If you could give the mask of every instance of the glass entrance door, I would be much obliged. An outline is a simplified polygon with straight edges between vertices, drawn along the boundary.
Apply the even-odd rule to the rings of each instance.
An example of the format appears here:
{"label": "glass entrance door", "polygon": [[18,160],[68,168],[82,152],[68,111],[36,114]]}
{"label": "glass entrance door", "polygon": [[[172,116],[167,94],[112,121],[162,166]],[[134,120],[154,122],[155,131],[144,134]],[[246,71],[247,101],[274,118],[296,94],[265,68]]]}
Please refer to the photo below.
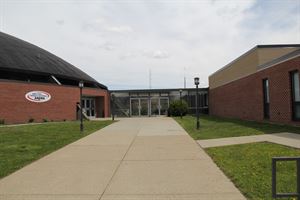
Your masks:
{"label": "glass entrance door", "polygon": [[87,116],[90,117],[95,117],[95,99],[93,98],[83,98],[82,101],[83,108],[86,113]]}
{"label": "glass entrance door", "polygon": [[148,116],[149,114],[149,105],[148,101],[149,103],[148,99],[140,99],[140,115],[143,116]]}
{"label": "glass entrance door", "polygon": [[155,116],[158,115],[159,115],[159,99],[157,98],[152,98],[151,101],[151,115]]}
{"label": "glass entrance door", "polygon": [[169,98],[161,97],[163,98],[154,98],[150,99],[146,98],[131,98],[130,101],[130,108],[131,116],[147,116],[152,115],[150,116],[162,115],[166,115],[169,105]]}
{"label": "glass entrance door", "polygon": [[149,114],[149,102],[147,98],[131,98],[130,101],[130,106],[131,116],[148,116]]}
{"label": "glass entrance door", "polygon": [[131,116],[139,116],[140,114],[140,110],[139,99],[130,99],[130,105],[131,107],[130,112]]}
{"label": "glass entrance door", "polygon": [[167,98],[160,98],[160,113],[158,114],[162,115],[166,115],[167,113],[167,111],[169,107],[169,99]]}

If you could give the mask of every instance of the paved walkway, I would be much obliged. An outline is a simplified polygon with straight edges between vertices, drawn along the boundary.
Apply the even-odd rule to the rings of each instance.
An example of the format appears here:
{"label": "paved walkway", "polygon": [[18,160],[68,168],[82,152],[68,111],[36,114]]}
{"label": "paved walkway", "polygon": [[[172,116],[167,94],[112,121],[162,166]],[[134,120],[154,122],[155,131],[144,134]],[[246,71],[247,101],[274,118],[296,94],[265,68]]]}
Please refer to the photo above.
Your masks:
{"label": "paved walkway", "polygon": [[173,200],[240,200],[245,199],[224,174],[220,170],[194,140],[190,138],[184,130],[171,118],[133,118],[131,119],[124,119],[71,144],[43,158],[0,180],[0,199],[27,200],[48,200],[52,199],[65,200]]}
{"label": "paved walkway", "polygon": [[243,144],[257,142],[270,142],[296,148],[300,148],[300,134],[286,133],[278,133],[276,134],[269,134],[261,135],[247,136],[233,137],[216,139],[200,140],[197,141],[203,149],[204,148],[215,147],[239,144]]}

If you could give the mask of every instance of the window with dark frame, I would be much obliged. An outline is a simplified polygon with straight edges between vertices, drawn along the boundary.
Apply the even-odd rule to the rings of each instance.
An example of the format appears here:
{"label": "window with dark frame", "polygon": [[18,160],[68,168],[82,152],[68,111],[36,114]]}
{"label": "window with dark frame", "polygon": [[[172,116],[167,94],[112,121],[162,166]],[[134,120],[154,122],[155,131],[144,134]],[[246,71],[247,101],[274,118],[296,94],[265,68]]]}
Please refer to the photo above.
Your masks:
{"label": "window with dark frame", "polygon": [[300,88],[299,77],[299,73],[298,71],[294,71],[290,73],[291,82],[292,96],[292,119],[296,121],[300,121]]}
{"label": "window with dark frame", "polygon": [[264,105],[263,103],[264,109],[264,119],[269,119],[270,117],[270,103],[269,88],[269,80],[267,79],[263,79],[263,99]]}

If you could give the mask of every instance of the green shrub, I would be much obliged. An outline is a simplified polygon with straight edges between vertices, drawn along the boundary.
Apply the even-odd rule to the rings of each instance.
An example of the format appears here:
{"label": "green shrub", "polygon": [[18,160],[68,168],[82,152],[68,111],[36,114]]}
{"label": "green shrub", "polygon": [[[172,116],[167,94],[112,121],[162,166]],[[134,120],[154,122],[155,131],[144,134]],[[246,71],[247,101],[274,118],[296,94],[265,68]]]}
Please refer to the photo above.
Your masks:
{"label": "green shrub", "polygon": [[4,125],[5,124],[5,120],[4,119],[0,119],[0,125]]}
{"label": "green shrub", "polygon": [[44,118],[43,121],[44,122],[48,122],[48,119]]}
{"label": "green shrub", "polygon": [[28,121],[29,123],[33,123],[34,121],[33,117],[32,119],[31,117]]}
{"label": "green shrub", "polygon": [[168,115],[171,116],[181,116],[182,113],[182,116],[186,115],[188,111],[188,105],[186,101],[182,100],[176,100],[171,102],[168,110]]}

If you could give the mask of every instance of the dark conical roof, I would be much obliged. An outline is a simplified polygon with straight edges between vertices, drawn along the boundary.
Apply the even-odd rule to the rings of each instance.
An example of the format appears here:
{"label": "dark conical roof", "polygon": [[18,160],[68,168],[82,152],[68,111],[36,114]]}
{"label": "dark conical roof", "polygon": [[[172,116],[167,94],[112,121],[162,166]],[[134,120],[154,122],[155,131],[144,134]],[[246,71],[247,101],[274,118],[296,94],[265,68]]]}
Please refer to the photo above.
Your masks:
{"label": "dark conical roof", "polygon": [[107,87],[99,83],[94,79],[79,69],[69,63],[45,50],[27,42],[19,39],[7,34],[0,32],[0,69],[4,69],[12,71],[20,71],[39,74],[48,75],[54,75],[55,77],[81,81],[81,80],[90,83],[95,84],[102,88],[107,89]]}

